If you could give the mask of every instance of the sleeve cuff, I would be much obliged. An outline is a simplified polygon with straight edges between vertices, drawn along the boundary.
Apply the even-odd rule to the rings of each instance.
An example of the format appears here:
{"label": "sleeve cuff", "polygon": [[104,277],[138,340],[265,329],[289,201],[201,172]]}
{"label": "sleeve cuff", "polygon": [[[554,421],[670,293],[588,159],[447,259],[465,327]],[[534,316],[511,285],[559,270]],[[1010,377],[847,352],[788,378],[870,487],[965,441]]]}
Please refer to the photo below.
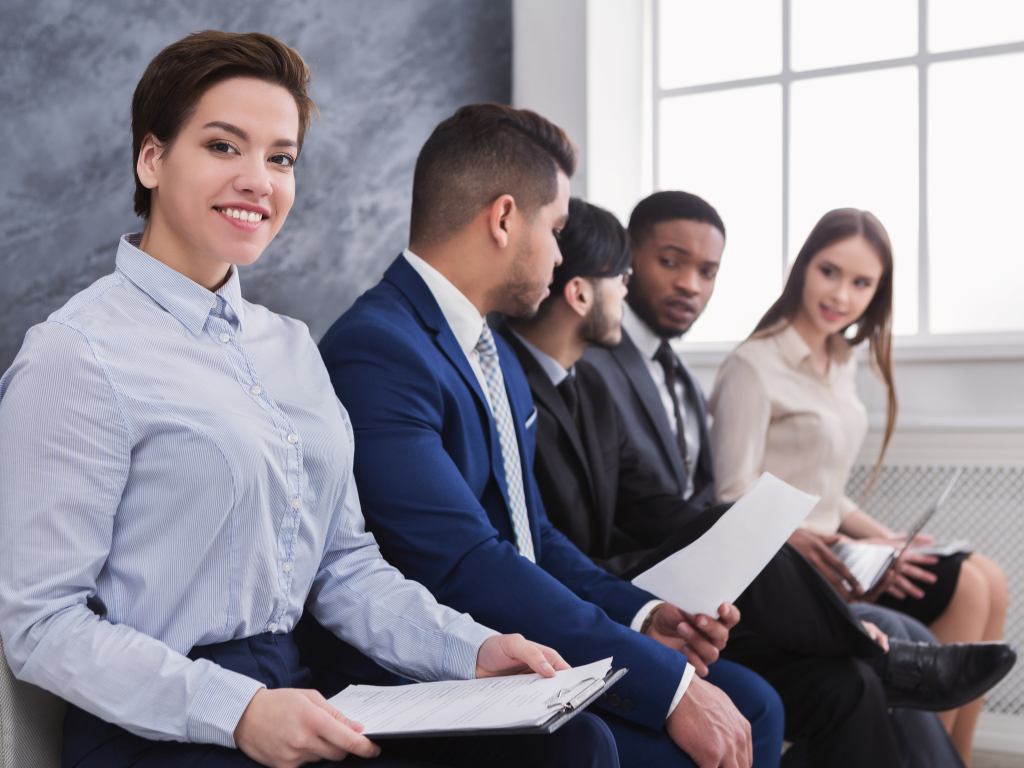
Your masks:
{"label": "sleeve cuff", "polygon": [[467,617],[467,621],[461,626],[449,631],[449,640],[445,645],[442,662],[442,667],[447,679],[456,679],[467,680],[475,678],[477,657],[481,646],[487,639],[500,633],[475,622]]}
{"label": "sleeve cuff", "polygon": [[673,698],[666,716],[666,720],[672,714],[678,705],[686,691],[692,679],[696,669],[691,664],[687,663],[684,673],[678,688]]}
{"label": "sleeve cuff", "polygon": [[187,730],[189,741],[193,743],[209,743],[231,748],[236,748],[233,734],[242,715],[257,691],[266,686],[256,680],[206,662],[217,668],[194,700],[188,718]]}
{"label": "sleeve cuff", "polygon": [[651,600],[642,607],[635,616],[629,626],[634,631],[639,632],[646,618],[655,607],[664,604],[665,601],[659,600]]}

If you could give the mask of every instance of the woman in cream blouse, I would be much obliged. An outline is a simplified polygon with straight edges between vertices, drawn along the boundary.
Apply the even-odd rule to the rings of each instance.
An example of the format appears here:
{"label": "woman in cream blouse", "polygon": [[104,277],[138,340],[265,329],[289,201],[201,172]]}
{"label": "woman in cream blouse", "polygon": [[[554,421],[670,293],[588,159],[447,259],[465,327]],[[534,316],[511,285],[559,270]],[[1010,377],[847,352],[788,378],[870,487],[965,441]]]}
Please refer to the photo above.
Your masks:
{"label": "woman in cream blouse", "polygon": [[[711,433],[717,476],[718,501],[736,501],[766,470],[806,492],[822,497],[791,540],[850,601],[864,597],[858,586],[852,594],[842,586],[843,577],[854,583],[827,546],[844,537],[890,543],[903,539],[870,516],[843,492],[848,476],[868,429],[866,409],[856,394],[854,348],[865,340],[888,392],[887,422],[879,464],[891,437],[897,413],[891,359],[892,260],[890,241],[883,226],[872,214],[851,208],[831,211],[818,222],[797,257],[783,293],[762,319],[752,335],[728,356],[721,369],[708,407],[715,418]],[[905,558],[896,579],[876,602],[909,614],[925,622],[943,643],[1001,640],[1007,604],[1007,579],[998,565],[982,555],[962,553],[940,559],[912,553]],[[962,755],[969,755],[981,699],[942,717]],[[857,327],[849,342],[847,329]]]}

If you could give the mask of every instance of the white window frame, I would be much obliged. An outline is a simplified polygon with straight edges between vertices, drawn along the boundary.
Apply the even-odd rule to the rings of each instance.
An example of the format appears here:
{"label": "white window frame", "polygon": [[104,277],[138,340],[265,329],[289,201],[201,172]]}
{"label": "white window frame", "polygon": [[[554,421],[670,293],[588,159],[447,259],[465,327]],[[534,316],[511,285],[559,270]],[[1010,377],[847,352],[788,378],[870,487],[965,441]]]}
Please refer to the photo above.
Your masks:
{"label": "white window frame", "polygon": [[[936,53],[927,50],[928,0],[918,0],[918,53],[907,57],[795,72],[791,67],[791,0],[782,0],[782,71],[775,75],[665,89],[660,86],[659,25],[660,0],[653,0],[646,15],[651,25],[649,34],[645,35],[645,68],[649,68],[652,117],[647,123],[651,136],[644,160],[649,163],[653,189],[659,189],[659,131],[661,102],[667,98],[779,83],[782,89],[782,257],[783,279],[786,273],[789,249],[790,97],[792,83],[825,77],[914,66],[918,73],[919,248],[918,257],[918,329],[917,333],[893,337],[898,359],[927,361],[1018,359],[1024,356],[1024,332],[1019,331],[952,334],[932,334],[929,329],[928,190],[928,80],[930,64],[1024,52],[1024,41]],[[734,344],[721,342],[687,343],[683,344],[692,351],[707,351],[709,361]]]}

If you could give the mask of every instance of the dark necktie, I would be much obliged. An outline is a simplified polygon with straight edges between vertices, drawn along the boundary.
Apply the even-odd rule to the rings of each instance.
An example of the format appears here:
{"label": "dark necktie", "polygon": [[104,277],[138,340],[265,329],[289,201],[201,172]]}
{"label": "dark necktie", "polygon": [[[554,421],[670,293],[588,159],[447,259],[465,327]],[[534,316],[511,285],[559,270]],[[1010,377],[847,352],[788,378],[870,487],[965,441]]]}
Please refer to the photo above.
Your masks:
{"label": "dark necktie", "polygon": [[672,401],[677,430],[676,435],[681,457],[688,474],[690,470],[691,461],[688,455],[684,425],[683,413],[677,392],[676,386],[680,379],[677,367],[677,358],[668,343],[663,340],[654,355],[654,359],[661,364],[665,374],[666,385]]}
{"label": "dark necktie", "polygon": [[570,372],[556,387],[565,402],[576,426],[578,431],[582,432],[580,424],[579,405],[579,397],[576,379],[574,373]]}

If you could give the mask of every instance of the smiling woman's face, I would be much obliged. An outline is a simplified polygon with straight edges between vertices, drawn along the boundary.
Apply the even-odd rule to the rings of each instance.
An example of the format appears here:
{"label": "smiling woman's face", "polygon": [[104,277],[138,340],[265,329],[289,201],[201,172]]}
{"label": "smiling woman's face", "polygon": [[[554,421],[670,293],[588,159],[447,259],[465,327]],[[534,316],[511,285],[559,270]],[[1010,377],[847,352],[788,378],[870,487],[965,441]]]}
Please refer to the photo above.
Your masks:
{"label": "smiling woman's face", "polygon": [[864,237],[856,236],[841,241],[819,251],[808,264],[800,312],[801,319],[823,335],[835,333],[857,321],[865,311],[873,298],[884,270],[881,258]]}
{"label": "smiling woman's face", "polygon": [[214,85],[201,97],[194,112],[169,147],[162,151],[147,138],[143,145],[138,164],[140,180],[152,190],[152,205],[142,249],[206,287],[224,277],[229,266],[252,264],[278,233],[294,202],[295,186],[293,167],[298,151],[299,116],[295,100],[285,88],[252,78],[233,78]]}

